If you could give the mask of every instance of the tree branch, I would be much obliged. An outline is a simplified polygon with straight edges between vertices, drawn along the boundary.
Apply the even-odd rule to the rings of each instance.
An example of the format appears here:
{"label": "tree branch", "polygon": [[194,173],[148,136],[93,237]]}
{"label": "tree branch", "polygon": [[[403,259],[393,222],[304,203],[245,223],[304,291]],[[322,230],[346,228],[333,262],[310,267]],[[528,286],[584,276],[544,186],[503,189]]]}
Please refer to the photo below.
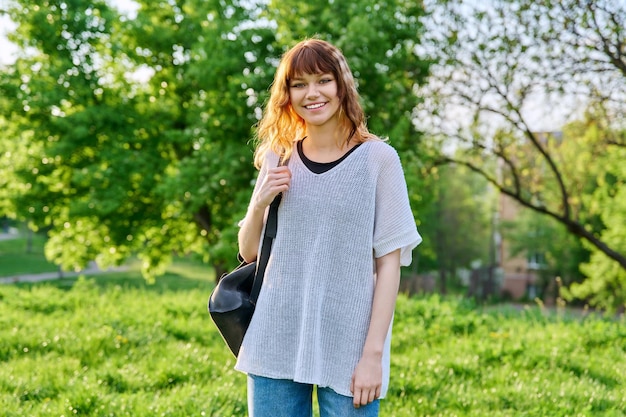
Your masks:
{"label": "tree branch", "polygon": [[[626,76],[626,63],[622,59],[621,49],[623,45],[618,42],[614,45],[602,32],[595,12],[596,8],[593,2],[588,3],[588,10],[591,12],[592,20],[595,26],[594,29],[602,42],[601,48],[595,48],[605,54],[613,65]],[[616,18],[614,14],[604,10],[602,10],[608,13],[616,28],[620,28],[619,23],[615,20]],[[615,48],[615,53],[611,50]]]}
{"label": "tree branch", "polygon": [[[533,133],[521,112],[521,105],[512,102],[506,91],[501,88],[498,84],[496,78],[486,65],[485,70],[488,76],[486,80],[492,88],[504,101],[509,112],[492,109],[490,110],[496,113],[503,117],[512,124],[521,130],[524,135],[547,163],[555,178],[558,185],[565,218],[571,217],[571,209],[568,198],[569,194],[567,191],[562,175],[553,158],[539,141],[535,133]],[[510,113],[514,114],[517,117],[514,119]]]}
{"label": "tree branch", "polygon": [[502,193],[510,197],[523,206],[541,214],[549,216],[565,226],[570,232],[579,237],[586,240],[609,257],[618,263],[622,268],[626,269],[626,256],[612,249],[599,239],[582,224],[549,209],[542,205],[535,204],[521,195],[512,191],[499,182],[496,178],[490,175],[482,168],[470,162],[449,157],[440,159],[440,163],[455,163],[465,166],[472,171],[480,175],[484,178]]}

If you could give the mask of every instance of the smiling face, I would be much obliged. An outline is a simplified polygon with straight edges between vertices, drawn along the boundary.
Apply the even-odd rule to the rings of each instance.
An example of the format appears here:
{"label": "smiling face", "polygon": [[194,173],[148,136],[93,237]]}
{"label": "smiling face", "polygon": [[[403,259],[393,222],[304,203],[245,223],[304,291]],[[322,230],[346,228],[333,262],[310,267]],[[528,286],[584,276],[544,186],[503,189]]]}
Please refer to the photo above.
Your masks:
{"label": "smiling face", "polygon": [[304,73],[296,76],[289,80],[288,88],[290,101],[293,109],[304,121],[308,128],[314,126],[319,127],[331,125],[330,127],[334,127],[338,122],[338,113],[341,105],[338,93],[337,81],[331,73],[319,74],[308,74]]}
{"label": "smiling face", "polygon": [[307,130],[331,122],[337,122],[335,137],[345,137],[347,142],[354,138],[358,142],[362,142],[370,135],[365,124],[365,116],[360,104],[355,81],[344,56],[338,48],[327,42],[315,39],[308,39],[300,42],[284,54],[276,71],[270,92],[270,97],[259,125],[258,133],[260,137],[276,138],[283,148],[290,147],[294,137],[308,135]]}

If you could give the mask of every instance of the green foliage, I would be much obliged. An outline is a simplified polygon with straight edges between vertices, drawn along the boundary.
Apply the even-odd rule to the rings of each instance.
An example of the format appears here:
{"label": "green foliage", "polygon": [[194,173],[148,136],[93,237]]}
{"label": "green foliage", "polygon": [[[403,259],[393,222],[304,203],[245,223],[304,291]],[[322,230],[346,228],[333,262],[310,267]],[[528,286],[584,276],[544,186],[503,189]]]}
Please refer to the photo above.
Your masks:
{"label": "green foliage", "polygon": [[411,113],[419,99],[413,92],[415,87],[423,82],[428,72],[429,63],[417,55],[416,47],[423,33],[423,28],[420,18],[425,14],[422,6],[417,2],[402,0],[393,0],[383,3],[373,0],[362,0],[358,2],[310,2],[305,5],[295,0],[272,1],[268,10],[268,17],[277,22],[277,39],[283,48],[302,38],[317,36],[332,42],[342,49],[355,75],[371,130],[377,134],[390,137],[391,143],[405,151],[415,152],[420,137],[411,122]]}
{"label": "green foliage", "polygon": [[[31,223],[32,228],[49,228],[46,256],[66,269],[78,269],[95,259],[101,267],[121,264],[132,255],[141,258],[143,274],[150,279],[163,272],[173,254],[198,253],[221,271],[235,263],[237,222],[244,216],[255,175],[252,163],[252,128],[258,119],[280,54],[293,40],[318,32],[344,46],[359,75],[367,110],[372,113],[373,129],[382,135],[391,135],[398,148],[410,149],[416,137],[409,115],[417,97],[411,94],[414,84],[421,82],[429,64],[419,59],[413,50],[421,27],[418,21],[423,9],[410,2],[395,1],[393,7],[374,10],[375,2],[368,2],[369,12],[380,14],[376,32],[363,30],[372,26],[357,8],[337,2],[312,4],[295,13],[277,13],[292,4],[253,4],[230,1],[139,1],[136,16],[122,15],[103,0],[65,2],[54,0],[39,2],[19,0],[9,2],[7,12],[18,27],[9,37],[22,49],[16,63],[0,71],[0,156],[0,192],[0,212]],[[296,16],[311,24],[291,24]],[[317,26],[322,15],[327,26]]]}
{"label": "green foliage", "polygon": [[581,264],[589,259],[589,252],[585,249],[581,240],[567,231],[563,225],[552,219],[528,210],[520,212],[516,219],[509,222],[503,222],[502,226],[503,238],[510,242],[510,251],[512,256],[521,255],[527,257],[532,254],[539,254],[543,260],[538,273],[541,281],[539,285],[545,291],[549,285],[556,277],[560,278],[563,285],[568,286],[573,283],[582,281],[584,277],[579,268]]}
{"label": "green foliage", "polygon": [[[614,147],[610,158],[601,158],[600,162],[602,169],[597,173],[594,190],[587,198],[587,204],[594,212],[598,213],[598,220],[605,228],[601,233],[602,238],[609,245],[620,253],[626,253],[626,168],[623,162],[626,158],[626,147]],[[591,259],[582,265],[581,269],[589,278],[585,281],[572,287],[570,295],[580,299],[588,299],[591,304],[613,311],[626,308],[626,271],[614,262],[603,253],[590,245],[586,245],[592,252]]]}
{"label": "green foliage", "polygon": [[[9,12],[19,28],[11,38],[22,46],[34,47],[4,72],[0,88],[6,93],[0,122],[8,135],[0,139],[0,153],[12,157],[12,163],[0,167],[7,175],[3,195],[9,203],[5,210],[14,217],[29,220],[33,228],[50,228],[46,256],[66,269],[82,268],[94,259],[103,267],[120,264],[136,253],[142,260],[143,272],[149,279],[163,272],[173,253],[194,252],[210,256],[216,267],[234,258],[235,242],[232,237],[224,250],[220,231],[234,228],[237,220],[242,217],[254,174],[248,141],[255,114],[245,82],[257,82],[256,76],[245,77],[246,71],[256,75],[254,64],[246,66],[245,53],[252,45],[263,52],[267,30],[258,29],[234,30],[250,17],[246,8],[232,5],[226,11],[219,2],[171,3],[142,2],[135,19],[120,15],[101,1],[72,4],[48,2],[33,6],[28,2],[15,2]],[[215,59],[215,52],[226,59]]]}
{"label": "green foliage", "polygon": [[[138,273],[126,273],[24,286],[1,286],[0,293],[0,406],[6,416],[82,415],[87,416],[242,416],[246,415],[245,376],[233,370],[234,360],[207,316],[206,301],[213,284],[203,268],[177,264],[176,270],[168,272],[155,285],[148,285]],[[390,392],[381,407],[381,416],[410,417],[417,415],[459,416],[597,416],[618,416],[626,406],[623,384],[626,372],[624,319],[569,316],[564,310],[554,314],[534,308],[481,310],[470,303],[433,297],[412,300],[400,295],[395,318]]]}
{"label": "green foliage", "polygon": [[617,53],[625,48],[623,32],[625,11],[623,2],[539,1],[529,0],[480,2],[434,0],[426,3],[430,13],[425,21],[427,29],[423,44],[424,51],[438,61],[427,88],[420,90],[427,96],[417,112],[420,126],[442,143],[442,150],[454,149],[458,152],[444,152],[438,157],[441,161],[461,164],[482,175],[504,194],[528,209],[559,222],[568,233],[585,241],[586,250],[593,251],[592,262],[584,270],[591,281],[573,292],[597,306],[614,308],[624,304],[624,272],[626,268],[626,252],[623,242],[623,192],[624,172],[609,168],[624,161],[623,123],[626,65],[623,54]]}
{"label": "green foliage", "polygon": [[[477,261],[484,265],[490,265],[493,261],[491,254],[493,234],[492,220],[496,195],[483,178],[473,173],[464,166],[446,165],[439,167],[433,167],[428,173],[424,182],[427,193],[432,193],[434,201],[420,212],[421,232],[424,236],[423,247],[419,248],[421,270],[439,270],[442,281],[447,276],[451,278],[455,277],[457,269],[462,268],[470,269],[473,262]],[[442,291],[445,291],[445,281],[442,285]]]}

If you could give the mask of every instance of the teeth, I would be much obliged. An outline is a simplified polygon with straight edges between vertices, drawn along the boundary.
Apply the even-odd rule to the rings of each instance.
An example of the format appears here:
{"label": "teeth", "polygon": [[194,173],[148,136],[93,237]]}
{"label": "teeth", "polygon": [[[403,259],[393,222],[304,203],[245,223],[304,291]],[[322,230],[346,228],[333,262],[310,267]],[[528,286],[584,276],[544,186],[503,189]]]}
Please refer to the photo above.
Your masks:
{"label": "teeth", "polygon": [[304,106],[308,109],[316,109],[321,107],[325,104],[323,103],[319,103],[321,104],[316,104],[308,106]]}

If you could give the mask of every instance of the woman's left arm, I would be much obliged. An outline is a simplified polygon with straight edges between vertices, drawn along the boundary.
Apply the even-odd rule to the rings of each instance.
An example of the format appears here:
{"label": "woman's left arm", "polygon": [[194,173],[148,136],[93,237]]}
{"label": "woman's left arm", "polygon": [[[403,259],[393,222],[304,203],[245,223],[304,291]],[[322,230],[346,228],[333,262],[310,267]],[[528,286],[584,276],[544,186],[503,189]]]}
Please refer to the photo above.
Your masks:
{"label": "woman's left arm", "polygon": [[382,384],[382,358],[385,341],[393,315],[400,281],[400,248],[390,253],[376,259],[376,268],[377,278],[375,286],[371,318],[362,356],[352,376],[351,390],[354,396],[353,403],[356,408],[371,402],[380,396]]}

